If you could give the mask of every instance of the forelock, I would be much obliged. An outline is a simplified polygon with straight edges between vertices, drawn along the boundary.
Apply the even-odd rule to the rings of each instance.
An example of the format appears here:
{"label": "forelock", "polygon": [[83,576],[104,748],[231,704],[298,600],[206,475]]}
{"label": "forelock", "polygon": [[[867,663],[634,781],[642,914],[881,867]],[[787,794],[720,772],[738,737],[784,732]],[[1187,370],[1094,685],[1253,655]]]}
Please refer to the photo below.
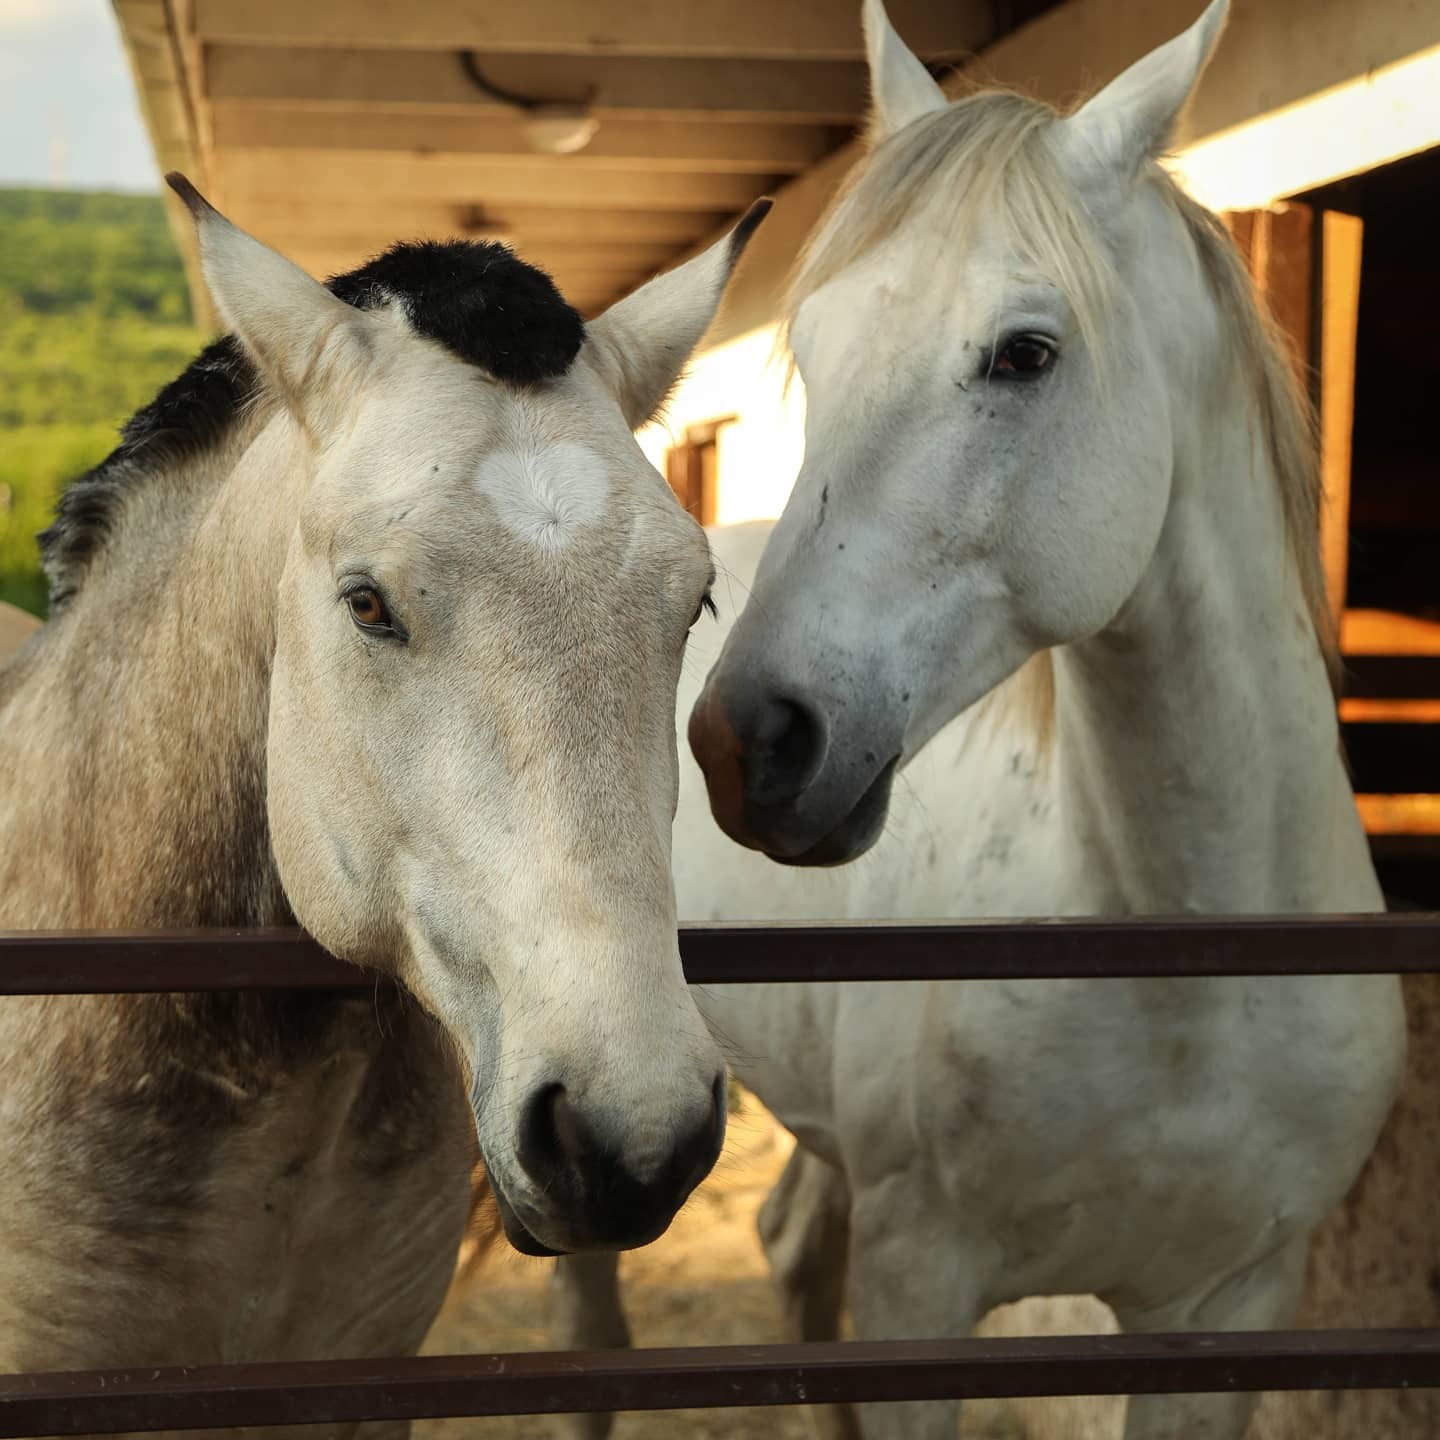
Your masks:
{"label": "forelock", "polygon": [[1056,286],[1068,303],[1091,351],[1103,349],[1109,329],[1102,322],[1114,284],[1113,265],[1103,235],[1057,158],[1051,138],[1059,113],[1040,101],[1004,90],[989,90],[969,96],[919,120],[877,144],[855,168],[801,255],[789,286],[782,316],[781,339],[785,343],[799,307],[821,288],[910,223],[922,224],[927,234],[943,236],[943,246],[935,258],[938,270],[926,269],[928,285],[945,287],[945,264],[954,265],[969,253],[981,221],[999,224],[1010,249],[1030,273]]}
{"label": "forelock", "polygon": [[489,242],[427,241],[398,244],[358,269],[330,279],[328,286],[339,298],[363,310],[399,306],[414,331],[441,344],[458,357],[511,384],[527,385],[564,375],[576,359],[585,336],[584,322],[545,272],[520,260],[505,246]]}

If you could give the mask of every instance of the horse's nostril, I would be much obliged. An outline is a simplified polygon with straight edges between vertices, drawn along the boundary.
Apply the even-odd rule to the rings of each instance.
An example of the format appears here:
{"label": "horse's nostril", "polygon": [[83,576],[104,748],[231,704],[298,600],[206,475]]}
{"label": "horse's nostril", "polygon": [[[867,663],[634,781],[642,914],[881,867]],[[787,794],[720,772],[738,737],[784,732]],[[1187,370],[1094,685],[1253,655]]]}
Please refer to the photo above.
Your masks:
{"label": "horse's nostril", "polygon": [[563,1084],[553,1083],[538,1088],[526,1104],[519,1129],[518,1159],[525,1170],[541,1185],[550,1183],[559,1172],[576,1168],[580,1159],[581,1139],[576,1114]]}
{"label": "horse's nostril", "polygon": [[823,722],[817,712],[801,701],[784,696],[766,699],[757,711],[751,731],[751,746],[747,771],[747,789],[751,802],[762,806],[781,804],[792,800],[807,787],[819,771],[825,752],[825,732]]}
{"label": "horse's nostril", "polygon": [[579,1164],[580,1148],[579,1130],[574,1109],[563,1086],[556,1085],[550,1103],[550,1123],[555,1143],[559,1152],[570,1165]]}

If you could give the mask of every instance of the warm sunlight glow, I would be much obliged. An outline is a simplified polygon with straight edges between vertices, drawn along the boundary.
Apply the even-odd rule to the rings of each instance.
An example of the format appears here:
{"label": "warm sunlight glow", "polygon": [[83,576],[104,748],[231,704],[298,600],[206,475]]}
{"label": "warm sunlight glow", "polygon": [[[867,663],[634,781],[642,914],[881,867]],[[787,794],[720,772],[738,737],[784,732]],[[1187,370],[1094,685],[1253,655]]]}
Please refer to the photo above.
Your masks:
{"label": "warm sunlight glow", "polygon": [[1341,618],[1341,650],[1348,655],[1373,654],[1417,655],[1440,655],[1440,623],[1417,616],[1377,609],[1348,609]]}
{"label": "warm sunlight glow", "polygon": [[786,392],[784,364],[771,361],[777,327],[765,326],[701,354],[668,403],[661,422],[646,427],[637,438],[648,457],[664,474],[666,450],[683,439],[686,428],[734,416],[716,435],[719,480],[716,523],[724,525],[777,517],[784,508],[803,456],[804,390],[797,378]]}
{"label": "warm sunlight glow", "polygon": [[1339,714],[1342,721],[1373,723],[1417,723],[1440,724],[1440,699],[1415,699],[1347,698],[1340,701]]}
{"label": "warm sunlight glow", "polygon": [[1440,794],[1417,794],[1362,794],[1355,798],[1366,833],[1373,835],[1440,835]]}
{"label": "warm sunlight glow", "polygon": [[1440,144],[1440,49],[1439,45],[1336,88],[1318,94],[1181,150],[1171,165],[1193,195],[1214,210],[1261,208],[1279,199]]}

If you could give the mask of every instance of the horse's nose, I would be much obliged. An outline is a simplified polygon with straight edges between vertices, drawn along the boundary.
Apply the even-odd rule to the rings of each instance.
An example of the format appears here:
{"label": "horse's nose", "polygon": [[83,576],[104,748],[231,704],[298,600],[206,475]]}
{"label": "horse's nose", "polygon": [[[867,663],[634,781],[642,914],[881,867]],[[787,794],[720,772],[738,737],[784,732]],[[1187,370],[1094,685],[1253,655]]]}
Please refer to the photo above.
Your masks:
{"label": "horse's nose", "polygon": [[624,1249],[648,1243],[665,1230],[676,1211],[713,1166],[723,1141],[725,1118],[725,1080],[723,1072],[716,1077],[698,1115],[681,1124],[658,1150],[646,1145],[644,1159],[627,1158],[627,1137],[576,1102],[563,1084],[551,1082],[534,1090],[522,1109],[516,1154],[519,1164],[553,1208],[566,1217],[572,1248]]}
{"label": "horse's nose", "polygon": [[747,796],[753,805],[768,807],[791,803],[807,788],[821,767],[826,749],[824,723],[817,709],[798,697],[764,696],[748,719],[748,744],[742,734],[747,760],[745,767]]}
{"label": "horse's nose", "polygon": [[793,804],[813,782],[823,765],[828,747],[828,729],[821,710],[804,695],[768,689],[738,694],[711,683],[693,710],[688,731],[691,748],[705,776],[715,817],[725,830],[744,844],[762,813]]}

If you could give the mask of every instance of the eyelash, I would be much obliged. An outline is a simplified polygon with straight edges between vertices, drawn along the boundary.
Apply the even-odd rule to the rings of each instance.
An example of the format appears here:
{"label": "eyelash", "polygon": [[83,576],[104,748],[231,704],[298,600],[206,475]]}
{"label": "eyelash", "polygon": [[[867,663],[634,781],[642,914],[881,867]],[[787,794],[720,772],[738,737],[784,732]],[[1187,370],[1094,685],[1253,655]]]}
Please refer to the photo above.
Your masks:
{"label": "eyelash", "polygon": [[711,591],[707,588],[699,602],[687,630],[687,635],[699,621],[702,615],[708,613],[712,619],[718,618],[718,610]]}

